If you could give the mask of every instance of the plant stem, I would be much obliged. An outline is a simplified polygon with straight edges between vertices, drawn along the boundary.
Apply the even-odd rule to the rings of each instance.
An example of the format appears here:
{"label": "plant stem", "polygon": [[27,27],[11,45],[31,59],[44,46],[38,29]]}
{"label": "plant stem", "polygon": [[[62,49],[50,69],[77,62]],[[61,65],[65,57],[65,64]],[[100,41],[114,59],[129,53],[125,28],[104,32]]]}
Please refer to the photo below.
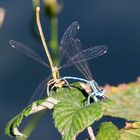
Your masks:
{"label": "plant stem", "polygon": [[55,16],[52,17],[50,17],[51,29],[51,36],[50,43],[50,47],[52,51],[52,53],[54,56],[53,57],[53,61],[56,66],[58,63],[58,56],[59,58],[58,53],[58,18]]}
{"label": "plant stem", "polygon": [[32,132],[35,128],[44,114],[46,112],[44,110],[34,115],[32,119],[30,120],[28,124],[24,129],[22,133],[27,137],[17,138],[17,140],[27,140],[29,136],[30,136]]}
{"label": "plant stem", "polygon": [[95,135],[94,135],[92,127],[88,126],[90,127],[87,127],[88,132],[90,139],[91,140],[96,140]]}

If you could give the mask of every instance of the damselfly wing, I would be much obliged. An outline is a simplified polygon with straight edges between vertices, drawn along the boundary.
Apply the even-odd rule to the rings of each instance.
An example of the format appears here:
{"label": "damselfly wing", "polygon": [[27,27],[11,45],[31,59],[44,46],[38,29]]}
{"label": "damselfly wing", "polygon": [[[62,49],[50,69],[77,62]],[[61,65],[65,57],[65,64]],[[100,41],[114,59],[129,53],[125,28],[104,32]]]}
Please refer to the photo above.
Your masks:
{"label": "damselfly wing", "polygon": [[[102,55],[107,52],[107,46],[103,45],[99,46],[91,47],[87,49],[83,50],[82,44],[78,38],[76,38],[76,33],[74,37],[75,38],[69,38],[61,41],[60,44],[60,50],[62,50],[66,57],[69,59],[65,65],[63,65],[63,67],[68,65],[71,61],[77,68],[86,78],[86,79],[84,79],[76,77],[63,77],[69,79],[74,79],[85,82],[89,83],[93,91],[92,91],[88,97],[87,105],[91,104],[90,103],[90,97],[93,97],[94,99],[94,101],[98,101],[98,96],[103,97],[104,97],[104,91],[100,89],[97,83],[93,80],[92,75],[89,68],[87,61],[91,59]],[[78,24],[74,24],[75,27],[76,25],[78,30],[79,29],[79,25]],[[65,33],[69,32],[71,31],[65,31],[67,32]],[[86,80],[87,78],[89,80]],[[69,28],[67,29],[69,30]]]}

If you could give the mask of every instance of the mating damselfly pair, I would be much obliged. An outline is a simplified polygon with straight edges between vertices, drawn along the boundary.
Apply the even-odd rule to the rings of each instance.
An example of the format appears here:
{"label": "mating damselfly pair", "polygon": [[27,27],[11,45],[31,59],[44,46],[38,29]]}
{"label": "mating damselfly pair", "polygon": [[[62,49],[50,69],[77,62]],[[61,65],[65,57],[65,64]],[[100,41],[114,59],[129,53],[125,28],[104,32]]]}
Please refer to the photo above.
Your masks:
{"label": "mating damselfly pair", "polygon": [[[82,45],[80,41],[76,36],[80,26],[79,25],[76,21],[71,24],[66,30],[63,35],[59,45],[59,65],[61,66],[54,65],[45,40],[40,21],[39,11],[39,7],[37,7],[36,12],[37,23],[39,31],[42,41],[47,57],[49,61],[50,65],[46,64],[48,63],[42,59],[35,51],[28,47],[16,41],[10,40],[11,47],[16,48],[16,49],[30,57],[40,63],[46,67],[51,68],[51,76],[48,77],[43,80],[39,85],[33,94],[31,100],[37,100],[37,99],[42,97],[47,87],[47,93],[49,97],[49,95],[50,90],[51,90],[55,87],[57,88],[62,87],[65,83],[69,88],[69,82],[68,84],[67,80],[74,80],[83,82],[89,84],[92,90],[88,97],[87,101],[87,105],[91,104],[90,103],[90,98],[92,97],[96,103],[98,101],[98,97],[103,97],[104,99],[104,90],[101,90],[98,85],[92,77],[89,67],[87,63],[87,60],[103,55],[107,50],[107,46],[104,45],[92,47],[85,49],[82,48]],[[86,79],[81,78],[72,76],[65,76],[61,77],[59,73],[59,70],[70,66],[75,65],[80,72],[84,75]],[[65,57],[67,60],[64,64],[60,65],[62,61]]]}

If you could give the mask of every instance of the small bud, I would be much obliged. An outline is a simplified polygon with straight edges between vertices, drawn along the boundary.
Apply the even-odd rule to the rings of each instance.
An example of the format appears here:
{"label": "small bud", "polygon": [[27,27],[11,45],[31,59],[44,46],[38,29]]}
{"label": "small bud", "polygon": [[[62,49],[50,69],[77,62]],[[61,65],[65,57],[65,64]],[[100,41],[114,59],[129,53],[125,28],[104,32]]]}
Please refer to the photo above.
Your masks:
{"label": "small bud", "polygon": [[44,0],[45,7],[46,13],[47,11],[48,16],[53,17],[58,16],[58,15],[62,9],[63,6],[61,5],[63,5],[62,2],[58,2],[58,0]]}

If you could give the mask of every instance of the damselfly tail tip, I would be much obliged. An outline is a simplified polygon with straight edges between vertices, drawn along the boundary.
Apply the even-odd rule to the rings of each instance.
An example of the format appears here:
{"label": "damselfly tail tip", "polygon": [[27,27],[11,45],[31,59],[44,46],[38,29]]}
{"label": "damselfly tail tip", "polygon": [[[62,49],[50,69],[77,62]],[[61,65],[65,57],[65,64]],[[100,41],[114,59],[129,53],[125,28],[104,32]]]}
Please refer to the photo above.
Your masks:
{"label": "damselfly tail tip", "polygon": [[106,53],[108,49],[108,46],[105,45],[103,46],[104,50],[103,48],[104,52],[105,53]]}
{"label": "damselfly tail tip", "polygon": [[106,50],[103,52],[106,53],[108,51]]}
{"label": "damselfly tail tip", "polygon": [[80,29],[80,25],[79,24],[77,21],[75,21],[71,24],[76,27],[77,27],[78,31]]}
{"label": "damselfly tail tip", "polygon": [[11,46],[11,47],[15,48],[14,42],[15,41],[11,40],[9,42]]}

